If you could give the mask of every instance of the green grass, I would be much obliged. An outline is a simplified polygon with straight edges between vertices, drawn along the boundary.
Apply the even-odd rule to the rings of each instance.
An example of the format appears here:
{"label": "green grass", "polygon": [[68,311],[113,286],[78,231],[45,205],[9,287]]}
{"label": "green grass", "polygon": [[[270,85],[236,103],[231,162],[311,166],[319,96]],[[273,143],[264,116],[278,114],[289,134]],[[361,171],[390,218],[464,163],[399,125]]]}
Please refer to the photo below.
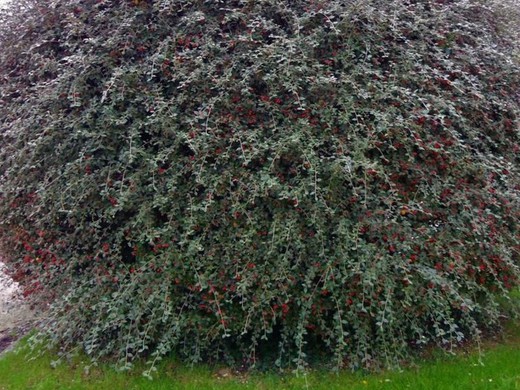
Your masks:
{"label": "green grass", "polygon": [[436,353],[413,368],[407,368],[400,372],[388,372],[366,375],[361,373],[341,372],[337,374],[320,371],[312,371],[298,377],[293,374],[282,375],[259,373],[236,375],[224,369],[220,370],[206,366],[189,367],[168,359],[159,364],[158,373],[152,381],[140,375],[145,366],[138,366],[131,372],[118,372],[108,365],[91,368],[89,374],[84,371],[85,364],[80,356],[68,363],[52,368],[51,363],[54,357],[49,353],[28,362],[27,357],[28,348],[22,342],[17,350],[6,353],[0,359],[0,390],[32,389],[37,390],[94,389],[98,390],[137,389],[192,389],[196,390],[213,389],[351,389],[461,389],[520,389],[520,325],[517,321],[509,324],[505,341],[487,341],[483,348],[484,352],[481,361],[478,353],[473,346],[469,351],[459,351],[454,357]]}

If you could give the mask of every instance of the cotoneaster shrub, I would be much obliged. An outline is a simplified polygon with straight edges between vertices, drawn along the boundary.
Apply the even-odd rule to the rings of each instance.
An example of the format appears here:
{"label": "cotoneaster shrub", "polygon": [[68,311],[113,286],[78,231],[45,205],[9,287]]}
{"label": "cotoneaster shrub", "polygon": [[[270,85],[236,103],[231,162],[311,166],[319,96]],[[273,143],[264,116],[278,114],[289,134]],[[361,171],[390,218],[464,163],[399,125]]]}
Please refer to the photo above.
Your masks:
{"label": "cotoneaster shrub", "polygon": [[225,359],[250,365],[271,359],[279,366],[303,367],[321,350],[335,367],[393,366],[422,345],[434,343],[444,346],[479,337],[480,330],[499,322],[498,296],[505,296],[519,282],[519,150],[520,73],[518,36],[519,10],[514,2],[482,0],[236,1],[168,0],[147,1],[69,0],[41,2],[16,0],[0,21],[1,235],[3,260],[34,302],[51,307],[40,330],[66,351],[79,345],[92,357],[113,356],[126,368],[139,355],[154,361],[172,350],[187,360]]}

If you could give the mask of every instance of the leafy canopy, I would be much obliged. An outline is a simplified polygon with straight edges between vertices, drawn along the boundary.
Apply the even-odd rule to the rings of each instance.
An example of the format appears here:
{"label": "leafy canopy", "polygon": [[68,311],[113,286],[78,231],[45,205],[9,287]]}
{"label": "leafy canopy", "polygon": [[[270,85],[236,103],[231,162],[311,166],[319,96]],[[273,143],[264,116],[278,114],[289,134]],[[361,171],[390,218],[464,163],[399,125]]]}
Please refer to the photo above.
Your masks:
{"label": "leafy canopy", "polygon": [[114,356],[124,368],[140,355],[153,361],[172,351],[192,361],[218,358],[250,365],[272,361],[279,366],[303,366],[324,353],[335,367],[393,366],[425,344],[453,345],[465,339],[478,338],[482,328],[498,323],[497,296],[505,296],[519,281],[520,144],[519,140],[520,76],[518,27],[520,11],[513,1],[473,0],[261,0],[204,1],[200,0],[67,0],[53,1],[15,0],[0,19],[0,208],[2,257],[29,297],[51,308],[40,329],[66,351],[80,345],[91,357]]}

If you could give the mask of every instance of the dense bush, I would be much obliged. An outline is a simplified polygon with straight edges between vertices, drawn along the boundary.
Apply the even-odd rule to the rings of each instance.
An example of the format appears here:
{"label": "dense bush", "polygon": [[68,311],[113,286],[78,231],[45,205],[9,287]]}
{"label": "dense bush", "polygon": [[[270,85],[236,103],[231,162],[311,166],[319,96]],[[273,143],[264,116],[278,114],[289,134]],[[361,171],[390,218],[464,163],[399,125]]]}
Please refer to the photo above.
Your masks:
{"label": "dense bush", "polygon": [[334,366],[366,367],[394,365],[424,344],[454,345],[464,339],[478,337],[482,328],[499,321],[498,299],[519,283],[520,142],[519,138],[520,78],[518,27],[520,11],[515,2],[484,0],[261,0],[52,1],[16,0],[0,20],[1,234],[3,259],[35,303],[51,306],[41,329],[66,351],[78,345],[93,357],[112,355],[126,368],[139,355],[154,360],[171,351],[192,360],[219,358],[249,364],[271,357],[278,366],[303,366],[324,350]]}

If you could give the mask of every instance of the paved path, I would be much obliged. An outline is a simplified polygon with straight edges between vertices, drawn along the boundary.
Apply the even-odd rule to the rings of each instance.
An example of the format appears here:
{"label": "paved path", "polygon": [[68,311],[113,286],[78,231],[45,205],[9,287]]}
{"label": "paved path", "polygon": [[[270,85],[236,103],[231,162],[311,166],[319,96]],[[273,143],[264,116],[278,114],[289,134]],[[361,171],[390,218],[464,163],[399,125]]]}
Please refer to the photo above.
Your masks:
{"label": "paved path", "polygon": [[17,284],[11,278],[5,274],[5,266],[0,260],[0,353],[11,346],[14,341],[20,336],[24,334],[30,327],[31,320],[34,320],[34,314],[23,301],[19,293]]}

